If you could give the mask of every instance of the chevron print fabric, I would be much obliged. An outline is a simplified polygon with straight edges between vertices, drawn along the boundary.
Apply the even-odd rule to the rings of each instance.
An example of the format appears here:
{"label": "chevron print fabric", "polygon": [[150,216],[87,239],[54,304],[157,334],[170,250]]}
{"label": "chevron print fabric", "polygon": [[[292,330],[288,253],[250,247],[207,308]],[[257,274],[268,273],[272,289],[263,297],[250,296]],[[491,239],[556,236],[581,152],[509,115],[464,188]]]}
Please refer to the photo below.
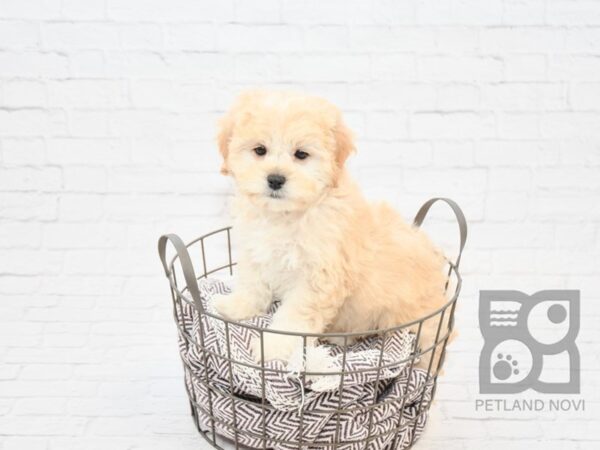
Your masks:
{"label": "chevron print fabric", "polygon": [[[248,447],[288,450],[301,448],[326,450],[407,449],[424,430],[434,382],[425,371],[411,367],[410,360],[415,337],[405,330],[389,333],[384,340],[379,336],[371,336],[348,346],[345,359],[342,390],[340,386],[344,348],[336,345],[318,341],[317,349],[307,348],[305,373],[290,370],[283,361],[265,361],[263,370],[253,359],[250,342],[260,333],[252,327],[267,328],[277,304],[268,313],[237,324],[225,325],[224,321],[196,311],[192,301],[185,298],[176,309],[179,328],[179,348],[185,367],[185,382],[200,425],[205,430],[215,427],[217,433]],[[204,310],[215,315],[210,299],[216,294],[230,292],[227,283],[216,279],[201,279],[199,285]],[[326,371],[320,365],[316,371],[311,366],[311,350],[326,355]],[[332,374],[315,374],[310,372],[324,372]]]}

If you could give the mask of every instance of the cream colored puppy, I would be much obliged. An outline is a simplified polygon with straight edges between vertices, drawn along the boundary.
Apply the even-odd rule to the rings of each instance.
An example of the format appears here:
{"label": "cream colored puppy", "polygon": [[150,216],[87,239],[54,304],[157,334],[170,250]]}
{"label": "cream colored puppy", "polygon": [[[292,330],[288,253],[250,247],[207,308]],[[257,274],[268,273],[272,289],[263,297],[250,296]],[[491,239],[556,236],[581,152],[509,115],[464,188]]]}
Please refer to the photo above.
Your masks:
{"label": "cream colored puppy", "polygon": [[[385,204],[369,204],[344,169],[344,162],[354,149],[353,135],[343,122],[340,111],[324,99],[295,93],[257,91],[243,94],[221,121],[217,142],[223,158],[222,172],[232,176],[237,186],[234,204],[234,224],[239,252],[236,288],[231,295],[217,297],[215,306],[221,315],[233,320],[243,320],[266,311],[276,297],[282,304],[273,316],[272,329],[308,333],[337,332],[356,332],[384,328],[415,320],[445,304],[443,264],[445,260],[423,233],[404,222],[398,214]],[[296,337],[265,333],[265,359],[288,359],[302,341]],[[436,320],[423,326],[421,348],[432,344],[437,326]]]}

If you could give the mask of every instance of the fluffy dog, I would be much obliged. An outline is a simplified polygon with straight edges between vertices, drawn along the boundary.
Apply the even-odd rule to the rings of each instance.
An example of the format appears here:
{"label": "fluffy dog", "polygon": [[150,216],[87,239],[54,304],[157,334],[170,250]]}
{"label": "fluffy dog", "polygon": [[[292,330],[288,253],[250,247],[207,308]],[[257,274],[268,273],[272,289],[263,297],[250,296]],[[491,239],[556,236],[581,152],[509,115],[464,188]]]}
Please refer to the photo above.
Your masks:
{"label": "fluffy dog", "polygon": [[[273,318],[271,329],[307,333],[340,332],[359,332],[389,327],[419,319],[446,303],[443,256],[422,232],[404,222],[396,212],[385,204],[371,204],[366,201],[344,167],[345,160],[355,149],[352,133],[343,122],[340,111],[324,99],[297,93],[254,91],[242,94],[220,123],[218,145],[223,158],[222,173],[232,176],[237,187],[234,203],[234,230],[239,248],[237,283],[233,294],[216,298],[215,306],[221,315],[232,320],[242,320],[266,311],[276,297],[282,301]],[[302,342],[299,337],[264,333],[264,359],[289,359]],[[421,348],[432,345],[438,320],[429,320],[421,329]]]}

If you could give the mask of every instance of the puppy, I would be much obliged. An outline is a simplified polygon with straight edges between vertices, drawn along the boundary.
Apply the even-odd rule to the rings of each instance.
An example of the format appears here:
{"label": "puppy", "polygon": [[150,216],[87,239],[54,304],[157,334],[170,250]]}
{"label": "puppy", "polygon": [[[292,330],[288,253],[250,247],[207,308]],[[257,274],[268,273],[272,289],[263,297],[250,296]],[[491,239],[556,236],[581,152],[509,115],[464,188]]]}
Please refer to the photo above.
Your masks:
{"label": "puppy", "polygon": [[[387,204],[371,204],[366,201],[344,167],[345,161],[355,149],[352,133],[344,123],[340,111],[324,99],[296,93],[255,91],[242,94],[219,124],[218,147],[223,158],[222,173],[233,177],[237,188],[233,206],[234,224],[238,247],[237,286],[232,294],[216,298],[215,307],[222,316],[234,320],[242,320],[266,312],[275,298],[282,301],[272,320],[271,329],[304,333],[357,332],[386,328],[416,320],[434,311],[446,302],[445,290],[444,257],[421,231],[409,225]],[[301,337],[264,333],[264,359],[289,359],[302,343]],[[422,325],[420,347],[424,349],[432,345],[437,331],[439,315]],[[260,360],[260,348],[255,354]]]}

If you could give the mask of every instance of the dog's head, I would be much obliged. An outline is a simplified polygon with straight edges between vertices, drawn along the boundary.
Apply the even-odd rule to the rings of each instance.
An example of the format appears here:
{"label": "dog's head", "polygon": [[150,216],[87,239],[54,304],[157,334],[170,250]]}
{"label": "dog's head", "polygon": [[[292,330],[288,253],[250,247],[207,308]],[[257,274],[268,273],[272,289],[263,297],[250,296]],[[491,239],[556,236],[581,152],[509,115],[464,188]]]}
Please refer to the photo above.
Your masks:
{"label": "dog's head", "polygon": [[295,93],[275,91],[252,91],[241,95],[230,110],[221,120],[218,135],[218,145],[223,158],[222,173],[232,175],[241,194],[246,196],[259,206],[278,211],[302,210],[315,202],[330,188],[335,186],[346,159],[354,149],[352,134],[343,122],[340,111],[332,104],[321,98]]}

